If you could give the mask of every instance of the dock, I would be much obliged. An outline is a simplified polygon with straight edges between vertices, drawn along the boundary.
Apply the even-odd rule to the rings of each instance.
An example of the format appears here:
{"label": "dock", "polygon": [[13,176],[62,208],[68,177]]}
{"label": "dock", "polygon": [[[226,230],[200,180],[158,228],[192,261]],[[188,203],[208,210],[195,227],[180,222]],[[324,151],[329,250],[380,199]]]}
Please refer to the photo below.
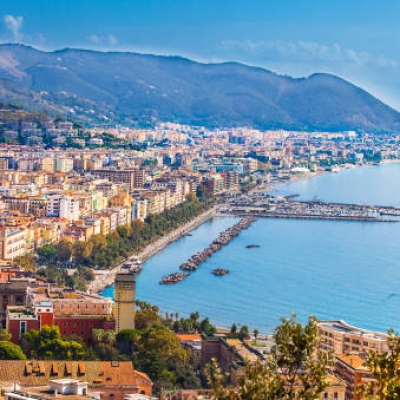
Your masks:
{"label": "dock", "polygon": [[220,210],[220,215],[249,216],[272,218],[305,219],[333,220],[346,221],[379,222],[384,222],[388,223],[399,222],[398,218],[388,218],[388,216],[392,217],[396,217],[400,216],[400,208],[396,207],[359,204],[354,204],[338,203],[318,201],[294,201],[293,198],[282,198],[278,200],[270,198],[266,201],[250,201],[246,203],[231,203],[224,209]]}

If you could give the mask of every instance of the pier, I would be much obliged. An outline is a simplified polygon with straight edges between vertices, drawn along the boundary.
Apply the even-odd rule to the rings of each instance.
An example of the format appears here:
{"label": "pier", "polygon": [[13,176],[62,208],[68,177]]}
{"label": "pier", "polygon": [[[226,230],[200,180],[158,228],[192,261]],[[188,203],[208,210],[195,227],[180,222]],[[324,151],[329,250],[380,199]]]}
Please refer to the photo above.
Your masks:
{"label": "pier", "polygon": [[396,217],[400,216],[400,208],[396,207],[359,204],[354,204],[338,203],[318,201],[296,201],[286,198],[263,197],[262,200],[253,198],[246,202],[232,203],[219,210],[220,215],[248,216],[251,215],[259,217],[280,218],[314,219],[329,220],[353,221],[376,222],[399,222],[399,219],[383,217],[386,216]]}

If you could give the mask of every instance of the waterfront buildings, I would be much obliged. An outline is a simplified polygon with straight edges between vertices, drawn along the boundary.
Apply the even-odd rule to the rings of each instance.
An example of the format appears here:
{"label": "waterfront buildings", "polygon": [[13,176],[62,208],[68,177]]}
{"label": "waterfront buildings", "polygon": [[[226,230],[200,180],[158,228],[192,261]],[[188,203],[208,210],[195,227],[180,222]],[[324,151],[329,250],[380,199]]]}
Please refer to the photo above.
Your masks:
{"label": "waterfront buildings", "polygon": [[331,352],[336,355],[355,353],[365,353],[370,350],[380,353],[383,352],[388,351],[387,336],[386,334],[379,333],[362,329],[352,326],[341,320],[337,320],[335,321],[320,321],[318,325],[320,337],[321,337],[321,350],[325,352]]}

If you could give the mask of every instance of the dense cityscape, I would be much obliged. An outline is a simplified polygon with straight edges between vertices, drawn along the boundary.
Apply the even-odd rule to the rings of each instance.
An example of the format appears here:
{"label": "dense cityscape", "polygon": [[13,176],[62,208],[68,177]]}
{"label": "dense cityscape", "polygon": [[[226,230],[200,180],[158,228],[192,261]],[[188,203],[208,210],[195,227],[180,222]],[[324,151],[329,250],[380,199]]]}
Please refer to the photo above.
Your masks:
{"label": "dense cityscape", "polygon": [[[377,218],[383,222],[391,220],[370,215],[397,216],[400,210],[393,208],[366,210],[366,204],[359,210],[321,202],[299,203],[294,199],[268,195],[275,184],[372,164],[398,160],[400,139],[398,134],[375,135],[352,132],[317,132],[265,131],[243,128],[213,130],[164,122],[151,129],[130,129],[119,126],[84,128],[75,123],[42,115],[20,118],[17,111],[6,109],[0,128],[2,144],[0,150],[1,200],[1,260],[0,313],[2,329],[0,381],[5,389],[8,382],[14,386],[14,394],[8,394],[9,398],[25,399],[34,396],[43,396],[34,387],[49,384],[54,393],[74,393],[137,399],[156,394],[165,399],[180,398],[206,398],[211,395],[204,369],[215,358],[222,371],[229,373],[229,384],[236,386],[248,365],[266,362],[277,338],[234,324],[229,328],[217,330],[206,316],[203,320],[195,310],[187,319],[177,313],[163,315],[157,307],[136,299],[136,277],[146,259],[212,216],[229,214],[249,216],[340,218]],[[319,395],[323,398],[341,399],[358,397],[359,384],[370,382],[375,376],[364,360],[368,350],[383,354],[389,350],[388,336],[353,327],[340,320],[318,322],[315,328],[319,338],[315,343],[321,352],[332,357],[329,372]],[[247,223],[217,237],[209,249],[192,257],[180,268],[189,272],[247,227]],[[189,274],[181,272],[162,279],[161,283],[177,283]],[[115,283],[114,303],[100,294],[105,287]],[[163,339],[171,342],[173,358],[163,350]],[[151,358],[150,340],[159,361]],[[222,275],[230,271],[221,269],[215,272]],[[285,320],[295,328],[296,320]],[[165,363],[167,370],[154,364]]]}
{"label": "dense cityscape", "polygon": [[0,19],[0,400],[395,400],[400,398],[400,101],[399,2],[287,0],[216,0],[130,1],[2,0]]}

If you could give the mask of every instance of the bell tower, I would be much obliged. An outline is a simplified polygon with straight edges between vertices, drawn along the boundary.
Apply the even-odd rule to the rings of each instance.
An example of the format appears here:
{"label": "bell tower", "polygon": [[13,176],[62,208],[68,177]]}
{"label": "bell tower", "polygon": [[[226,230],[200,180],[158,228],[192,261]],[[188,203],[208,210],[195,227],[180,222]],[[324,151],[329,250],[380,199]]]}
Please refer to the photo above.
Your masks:
{"label": "bell tower", "polygon": [[135,325],[134,321],[135,317],[136,291],[136,275],[131,273],[117,273],[115,280],[114,291],[114,317],[116,321],[116,333],[123,329],[134,329]]}

